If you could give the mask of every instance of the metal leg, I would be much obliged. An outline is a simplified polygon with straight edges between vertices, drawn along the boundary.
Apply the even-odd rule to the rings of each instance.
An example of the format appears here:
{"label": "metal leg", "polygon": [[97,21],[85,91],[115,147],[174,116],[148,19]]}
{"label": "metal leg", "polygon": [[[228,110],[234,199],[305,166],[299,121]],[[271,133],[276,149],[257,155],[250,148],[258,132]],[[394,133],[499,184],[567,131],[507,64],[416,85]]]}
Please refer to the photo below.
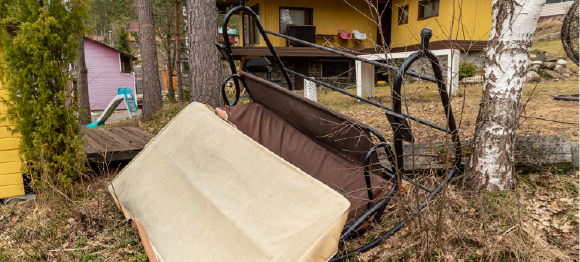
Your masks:
{"label": "metal leg", "polygon": [[329,37],[323,36],[323,38],[325,41],[325,43],[321,46],[326,47],[327,43],[328,45],[328,47],[332,48],[333,46],[332,42],[331,44],[332,37]]}

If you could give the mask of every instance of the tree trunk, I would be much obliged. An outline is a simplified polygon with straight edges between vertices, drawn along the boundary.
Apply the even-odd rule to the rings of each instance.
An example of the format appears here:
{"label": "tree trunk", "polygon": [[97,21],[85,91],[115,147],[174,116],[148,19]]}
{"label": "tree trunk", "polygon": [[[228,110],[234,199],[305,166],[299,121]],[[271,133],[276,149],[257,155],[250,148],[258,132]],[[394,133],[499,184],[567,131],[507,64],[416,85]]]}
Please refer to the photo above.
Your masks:
{"label": "tree trunk", "polygon": [[[176,102],[175,101],[175,91],[173,87],[173,75],[175,63],[174,55],[173,57],[171,50],[172,49],[171,40],[171,34],[167,34],[167,58],[168,80],[168,101],[172,103]],[[167,23],[170,25],[171,27],[171,23]]]}
{"label": "tree trunk", "polygon": [[154,114],[161,108],[162,104],[158,67],[157,48],[155,38],[155,28],[151,0],[136,0],[136,4],[138,13],[139,31],[139,35],[141,51],[142,71],[143,105],[143,113],[142,115],[144,119],[151,119]]}
{"label": "tree trunk", "polygon": [[181,103],[183,102],[183,98],[181,68],[181,63],[180,56],[181,52],[180,37],[179,25],[180,21],[180,15],[181,11],[179,9],[179,0],[175,0],[175,15],[176,19],[175,24],[175,37],[176,41],[175,54],[176,55],[175,62],[176,77],[177,83],[178,102]]}
{"label": "tree trunk", "polygon": [[223,102],[221,98],[220,86],[222,78],[221,73],[221,67],[219,54],[215,44],[218,40],[218,33],[215,28],[218,23],[218,16],[214,0],[187,0],[188,25],[188,33],[190,77],[190,102],[198,102],[207,104],[213,107],[223,106]]}
{"label": "tree trunk", "polygon": [[502,190],[510,188],[513,182],[514,143],[521,113],[521,100],[529,59],[529,55],[537,22],[545,0],[493,0],[492,13],[493,20],[488,45],[485,51],[486,64],[484,71],[484,82],[482,99],[477,119],[474,141],[474,148],[470,160],[468,173],[471,187],[478,190]]}
{"label": "tree trunk", "polygon": [[90,103],[88,89],[88,71],[86,65],[85,59],[84,44],[84,39],[83,35],[79,35],[79,46],[78,50],[79,54],[77,61],[77,71],[78,69],[77,83],[78,107],[80,111],[80,124],[86,125],[91,123],[91,116]]}

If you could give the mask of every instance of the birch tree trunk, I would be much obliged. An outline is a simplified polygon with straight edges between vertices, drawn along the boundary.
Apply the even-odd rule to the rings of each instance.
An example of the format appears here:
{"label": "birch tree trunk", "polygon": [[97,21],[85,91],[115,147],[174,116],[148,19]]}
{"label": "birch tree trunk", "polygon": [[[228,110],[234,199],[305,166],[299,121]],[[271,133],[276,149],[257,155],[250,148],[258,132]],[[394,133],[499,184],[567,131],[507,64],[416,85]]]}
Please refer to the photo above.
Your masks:
{"label": "birch tree trunk", "polygon": [[177,88],[178,98],[178,102],[181,103],[183,102],[182,79],[181,72],[181,62],[180,57],[181,53],[180,34],[179,27],[181,10],[179,10],[179,0],[175,0],[175,33],[176,44],[175,51],[176,59],[175,66],[176,74]]}
{"label": "birch tree trunk", "polygon": [[90,103],[88,91],[88,71],[86,65],[85,59],[84,44],[84,38],[82,34],[78,36],[79,40],[79,46],[78,50],[79,54],[76,65],[78,71],[77,80],[77,85],[78,105],[80,112],[80,124],[86,125],[91,123],[91,116]]}
{"label": "birch tree trunk", "polygon": [[155,38],[155,27],[153,14],[151,0],[136,0],[136,4],[138,13],[140,48],[141,48],[142,74],[143,102],[143,119],[151,119],[154,114],[161,108],[162,104],[158,67],[157,48]]}
{"label": "birch tree trunk", "polygon": [[469,165],[468,175],[472,188],[479,190],[502,190],[510,188],[513,184],[514,143],[521,113],[521,97],[529,60],[529,55],[537,23],[545,0],[494,0],[492,6],[492,14],[493,20],[488,45],[485,51],[485,62],[483,92],[482,99],[477,119],[474,141],[474,146]]}
{"label": "birch tree trunk", "polygon": [[215,0],[187,0],[188,25],[188,33],[190,77],[190,102],[198,102],[207,104],[213,107],[223,106],[223,102],[221,98],[220,86],[222,78],[221,73],[221,66],[219,54],[215,44],[218,40],[218,31],[215,29],[218,24],[218,17]]}

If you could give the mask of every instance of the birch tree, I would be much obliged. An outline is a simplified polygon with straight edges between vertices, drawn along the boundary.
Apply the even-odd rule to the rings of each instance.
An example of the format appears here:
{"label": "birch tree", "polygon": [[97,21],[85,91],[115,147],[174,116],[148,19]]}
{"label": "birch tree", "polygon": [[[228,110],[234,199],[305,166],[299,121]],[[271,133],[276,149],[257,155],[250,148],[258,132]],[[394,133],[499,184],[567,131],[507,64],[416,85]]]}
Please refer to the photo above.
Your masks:
{"label": "birch tree", "polygon": [[503,190],[511,187],[513,183],[514,144],[521,111],[521,100],[533,37],[540,13],[546,0],[494,0],[492,4],[492,14],[493,20],[488,45],[485,51],[485,61],[483,93],[476,126],[474,141],[474,146],[469,165],[470,184],[474,189],[483,190]]}

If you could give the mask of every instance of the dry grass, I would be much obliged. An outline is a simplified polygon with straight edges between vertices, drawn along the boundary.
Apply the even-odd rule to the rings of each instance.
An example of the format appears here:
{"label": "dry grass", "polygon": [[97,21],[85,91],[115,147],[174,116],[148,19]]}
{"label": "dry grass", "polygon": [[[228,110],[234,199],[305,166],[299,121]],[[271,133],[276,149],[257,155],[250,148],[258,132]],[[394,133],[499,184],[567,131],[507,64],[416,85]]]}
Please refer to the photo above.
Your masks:
{"label": "dry grass", "polygon": [[561,18],[555,18],[551,19],[543,20],[537,23],[536,30],[534,37],[535,38],[544,34],[557,33],[561,31],[561,29],[563,22],[559,19]]}
{"label": "dry grass", "polygon": [[184,108],[189,104],[187,103],[174,103],[164,102],[162,109],[155,114],[151,120],[145,121],[140,116],[136,118],[119,121],[111,124],[107,124],[106,126],[128,126],[137,127],[142,129],[155,135],[160,132],[162,128],[166,126],[168,122],[172,119]]}
{"label": "dry grass", "polygon": [[[529,101],[523,115],[577,123],[579,117],[578,102],[561,101],[552,99],[555,94],[578,93],[578,80],[552,81],[543,80],[537,84],[525,84],[524,90],[523,101]],[[350,116],[371,126],[387,137],[391,136],[392,130],[382,109],[332,91],[318,91],[318,98],[319,102],[331,108]],[[439,125],[445,126],[445,118],[436,85],[428,82],[408,83],[404,89],[404,95],[403,111]],[[473,85],[467,85],[461,84],[458,95],[452,98],[452,109],[457,122],[461,139],[472,139],[482,93],[481,84]],[[522,119],[518,134],[528,136],[535,135],[570,134],[573,141],[578,141],[578,125],[556,123],[535,119]],[[443,133],[424,126],[415,122],[410,121],[417,142],[436,141],[443,141]],[[389,86],[375,88],[375,97],[371,99],[390,107],[391,103],[391,90]],[[351,88],[346,90],[356,94],[356,88]]]}
{"label": "dry grass", "polygon": [[4,205],[0,205],[0,261],[148,261],[136,230],[132,229],[114,203],[106,188],[114,175],[102,175],[85,181],[84,186],[80,181],[74,184],[74,192],[65,197],[61,192],[54,190],[45,190],[38,192],[35,200]]}
{"label": "dry grass", "polygon": [[562,56],[566,57],[566,54],[563,48],[562,43],[560,39],[556,39],[558,40],[542,41],[534,42],[532,46],[532,50],[537,49],[542,50],[551,55],[557,57],[562,57]]}
{"label": "dry grass", "polygon": [[[578,253],[578,182],[577,175],[561,175],[547,173],[519,175],[519,185],[513,190],[480,193],[462,192],[456,182],[452,181],[444,201],[442,231],[442,242],[438,241],[437,225],[441,195],[432,202],[408,223],[403,229],[374,249],[349,260],[354,261],[520,261],[577,261]],[[341,248],[341,252],[355,249],[375,239],[384,233],[397,222],[404,219],[401,214],[402,205],[397,203],[406,203],[407,211],[415,208],[416,191],[411,188],[400,201],[396,199],[387,209],[380,225],[363,236],[346,242]],[[424,176],[416,179],[435,181],[434,177]]]}

